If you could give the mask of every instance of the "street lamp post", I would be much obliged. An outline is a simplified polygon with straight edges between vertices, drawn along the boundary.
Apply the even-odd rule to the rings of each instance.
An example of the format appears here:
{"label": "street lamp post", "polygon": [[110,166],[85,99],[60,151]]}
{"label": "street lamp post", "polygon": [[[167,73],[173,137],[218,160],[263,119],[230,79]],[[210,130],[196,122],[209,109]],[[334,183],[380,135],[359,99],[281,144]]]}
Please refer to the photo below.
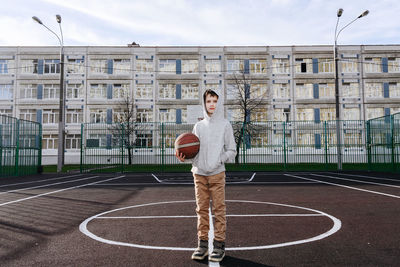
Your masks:
{"label": "street lamp post", "polygon": [[339,35],[343,30],[358,19],[367,15],[368,15],[369,11],[367,10],[343,27],[338,31],[337,31],[339,20],[344,10],[341,7],[337,12],[337,21],[335,29],[334,44],[334,52],[335,74],[335,96],[336,118],[336,126],[337,148],[337,166],[338,170],[342,170],[342,163],[341,140],[341,131],[340,116],[339,95],[339,86],[338,63],[339,59],[337,55],[338,55],[337,42]]}
{"label": "street lamp post", "polygon": [[60,88],[59,111],[58,146],[57,172],[60,173],[64,165],[65,145],[65,101],[64,78],[64,54],[63,35],[61,25],[61,16],[56,14],[56,20],[59,25],[61,36],[61,40],[58,35],[44,24],[42,22],[38,17],[34,16],[33,15],[32,19],[43,26],[52,33],[56,36],[60,44]]}

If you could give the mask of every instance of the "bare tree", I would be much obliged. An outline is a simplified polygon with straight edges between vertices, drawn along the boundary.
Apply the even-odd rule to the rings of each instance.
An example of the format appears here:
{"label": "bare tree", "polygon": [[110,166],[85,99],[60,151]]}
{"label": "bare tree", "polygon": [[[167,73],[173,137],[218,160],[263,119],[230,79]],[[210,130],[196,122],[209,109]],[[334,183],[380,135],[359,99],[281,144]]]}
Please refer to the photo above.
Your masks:
{"label": "bare tree", "polygon": [[233,127],[236,144],[236,149],[237,153],[235,159],[235,163],[239,163],[239,154],[240,148],[243,142],[250,142],[251,136],[257,133],[262,127],[252,122],[251,117],[251,112],[257,112],[264,105],[268,95],[268,90],[265,90],[265,92],[255,92],[252,86],[253,81],[251,76],[243,71],[238,72],[240,73],[234,73],[233,80],[235,87],[232,92],[228,92],[234,100],[234,103],[239,107],[240,111],[240,115],[241,121]]}

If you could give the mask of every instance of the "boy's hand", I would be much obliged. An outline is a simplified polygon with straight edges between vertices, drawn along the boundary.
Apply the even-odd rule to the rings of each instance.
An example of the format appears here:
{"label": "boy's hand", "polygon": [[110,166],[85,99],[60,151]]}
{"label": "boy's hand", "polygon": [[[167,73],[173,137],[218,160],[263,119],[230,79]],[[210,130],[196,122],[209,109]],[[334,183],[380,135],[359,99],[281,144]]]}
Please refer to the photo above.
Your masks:
{"label": "boy's hand", "polygon": [[178,153],[177,149],[175,155],[177,157],[179,161],[184,162],[185,158],[185,157],[182,153]]}

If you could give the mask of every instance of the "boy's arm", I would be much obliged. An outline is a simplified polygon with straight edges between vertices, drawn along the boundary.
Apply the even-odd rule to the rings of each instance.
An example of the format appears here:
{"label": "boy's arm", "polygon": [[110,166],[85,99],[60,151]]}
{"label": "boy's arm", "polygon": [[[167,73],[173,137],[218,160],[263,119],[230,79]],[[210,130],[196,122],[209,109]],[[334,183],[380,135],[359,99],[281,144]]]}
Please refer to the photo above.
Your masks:
{"label": "boy's arm", "polygon": [[222,163],[229,162],[227,161],[231,161],[235,158],[236,154],[236,145],[232,127],[230,123],[227,123],[224,133],[224,151],[222,151],[221,155],[221,159]]}

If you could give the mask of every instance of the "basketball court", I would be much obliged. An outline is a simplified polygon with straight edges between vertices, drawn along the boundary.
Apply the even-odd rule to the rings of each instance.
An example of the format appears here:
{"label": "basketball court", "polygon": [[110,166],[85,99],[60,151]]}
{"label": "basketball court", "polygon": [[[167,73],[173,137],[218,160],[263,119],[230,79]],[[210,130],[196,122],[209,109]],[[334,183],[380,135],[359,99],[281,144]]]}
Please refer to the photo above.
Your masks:
{"label": "basketball court", "polygon": [[[399,245],[400,217],[400,175],[367,172],[363,173],[309,172],[236,172],[227,174],[226,196],[227,202],[227,248],[225,259],[220,263],[190,260],[190,256],[196,245],[196,220],[193,181],[190,173],[69,174],[60,176],[47,174],[33,176],[2,178],[0,182],[0,259],[3,266],[318,266],[395,266],[400,255]],[[210,231],[209,236],[211,241],[214,231]]]}

